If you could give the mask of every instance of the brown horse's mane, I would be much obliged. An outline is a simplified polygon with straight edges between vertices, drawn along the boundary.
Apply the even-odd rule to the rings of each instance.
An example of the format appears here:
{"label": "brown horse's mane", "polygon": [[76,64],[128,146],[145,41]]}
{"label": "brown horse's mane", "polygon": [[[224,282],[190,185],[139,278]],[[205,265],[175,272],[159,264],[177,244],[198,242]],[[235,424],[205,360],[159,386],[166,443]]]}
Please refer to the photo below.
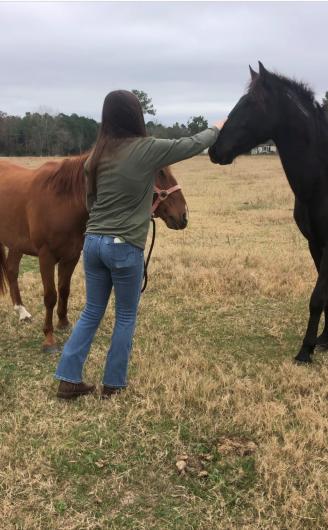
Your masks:
{"label": "brown horse's mane", "polygon": [[86,185],[84,171],[84,164],[89,155],[89,152],[74,157],[65,159],[61,161],[59,167],[58,167],[44,178],[44,186],[54,191],[56,194],[70,196],[79,200],[85,201],[85,197]]}

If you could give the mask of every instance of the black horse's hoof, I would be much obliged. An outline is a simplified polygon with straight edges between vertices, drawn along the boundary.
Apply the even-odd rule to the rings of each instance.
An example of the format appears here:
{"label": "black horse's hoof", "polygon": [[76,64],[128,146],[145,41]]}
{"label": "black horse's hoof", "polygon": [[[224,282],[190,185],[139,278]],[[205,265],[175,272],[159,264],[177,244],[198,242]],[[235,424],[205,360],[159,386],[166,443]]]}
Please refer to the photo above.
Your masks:
{"label": "black horse's hoof", "polygon": [[317,344],[316,346],[316,350],[319,352],[324,352],[328,351],[328,343],[325,343],[321,344]]}
{"label": "black horse's hoof", "polygon": [[328,349],[328,339],[327,335],[322,335],[318,337],[316,343],[316,347],[318,351],[327,351]]}
{"label": "black horse's hoof", "polygon": [[59,353],[59,349],[57,345],[43,345],[42,349],[43,353],[52,354],[54,354]]}
{"label": "black horse's hoof", "polygon": [[306,353],[304,353],[300,352],[294,359],[296,363],[312,363],[312,359],[310,354]]}

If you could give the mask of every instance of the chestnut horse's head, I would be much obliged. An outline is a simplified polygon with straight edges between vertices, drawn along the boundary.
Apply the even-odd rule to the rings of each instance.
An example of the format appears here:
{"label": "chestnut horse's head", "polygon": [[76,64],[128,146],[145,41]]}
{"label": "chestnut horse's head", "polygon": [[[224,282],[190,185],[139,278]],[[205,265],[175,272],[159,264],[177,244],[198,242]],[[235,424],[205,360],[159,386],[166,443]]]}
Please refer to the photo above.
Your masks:
{"label": "chestnut horse's head", "polygon": [[[167,166],[157,172],[155,181],[152,213],[154,217],[161,217],[169,228],[177,230],[186,228],[188,222],[187,205],[183,195],[181,189],[172,173],[170,168]],[[66,194],[77,199],[79,203],[85,204],[85,187],[86,183],[84,173],[84,165],[89,153],[77,157],[66,159],[60,163],[58,167],[45,178],[44,185],[50,187],[58,194]]]}
{"label": "chestnut horse's head", "polygon": [[187,205],[181,189],[171,171],[170,167],[165,167],[157,173],[155,183],[153,203],[153,208],[152,210],[154,217],[160,217],[166,224],[168,228],[178,230],[186,228],[188,221]]}

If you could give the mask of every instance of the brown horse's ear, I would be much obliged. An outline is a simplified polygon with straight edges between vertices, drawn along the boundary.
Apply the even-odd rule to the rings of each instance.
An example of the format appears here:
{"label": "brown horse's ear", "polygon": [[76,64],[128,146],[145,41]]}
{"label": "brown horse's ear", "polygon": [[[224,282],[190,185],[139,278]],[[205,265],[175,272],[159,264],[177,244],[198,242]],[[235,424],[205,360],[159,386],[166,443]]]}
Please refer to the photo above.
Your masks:
{"label": "brown horse's ear", "polygon": [[257,78],[259,74],[249,65],[249,68],[251,76],[252,81],[253,81]]}

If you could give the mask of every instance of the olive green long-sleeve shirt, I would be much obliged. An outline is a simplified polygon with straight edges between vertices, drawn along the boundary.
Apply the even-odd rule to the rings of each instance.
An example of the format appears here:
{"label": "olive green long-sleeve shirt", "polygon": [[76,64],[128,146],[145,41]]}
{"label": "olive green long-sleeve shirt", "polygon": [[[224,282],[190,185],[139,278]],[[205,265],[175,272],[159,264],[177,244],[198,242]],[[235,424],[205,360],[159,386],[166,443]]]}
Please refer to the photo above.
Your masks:
{"label": "olive green long-sleeve shirt", "polygon": [[[146,242],[149,227],[154,184],[157,170],[165,166],[193,157],[214,144],[220,131],[215,126],[193,136],[175,140],[157,139],[153,137],[139,138],[118,149],[112,156],[104,154],[100,159],[97,170],[97,195],[87,194],[87,206],[90,215],[87,225],[86,233],[119,236],[127,242],[144,249]],[[88,170],[88,159],[85,164],[86,175]]]}

